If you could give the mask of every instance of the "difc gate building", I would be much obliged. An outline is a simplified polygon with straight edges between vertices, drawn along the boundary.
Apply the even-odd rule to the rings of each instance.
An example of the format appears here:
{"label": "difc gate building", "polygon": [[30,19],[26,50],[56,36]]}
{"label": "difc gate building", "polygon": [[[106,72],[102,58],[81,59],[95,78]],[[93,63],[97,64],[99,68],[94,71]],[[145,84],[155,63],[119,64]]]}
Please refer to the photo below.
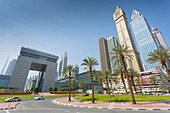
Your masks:
{"label": "difc gate building", "polygon": [[39,75],[38,82],[36,86],[38,87],[40,91],[48,91],[49,86],[50,87],[54,87],[55,85],[55,81],[57,68],[57,64],[58,56],[57,56],[50,54],[42,52],[28,48],[22,47],[20,51],[20,55],[19,55],[10,80],[8,86],[11,87],[20,87],[19,91],[24,91],[25,84],[28,76],[29,70],[39,71]]}

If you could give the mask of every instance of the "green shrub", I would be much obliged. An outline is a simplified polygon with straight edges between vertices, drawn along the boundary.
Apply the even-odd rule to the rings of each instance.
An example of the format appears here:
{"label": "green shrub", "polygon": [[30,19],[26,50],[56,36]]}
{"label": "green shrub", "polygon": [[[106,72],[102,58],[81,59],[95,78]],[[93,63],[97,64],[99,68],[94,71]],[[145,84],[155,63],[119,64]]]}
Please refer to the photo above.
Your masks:
{"label": "green shrub", "polygon": [[38,92],[39,88],[35,87],[33,90],[33,92]]}
{"label": "green shrub", "polygon": [[54,89],[51,87],[49,87],[48,90],[50,92]]}
{"label": "green shrub", "polygon": [[54,86],[53,91],[57,91],[57,87],[55,87]]}

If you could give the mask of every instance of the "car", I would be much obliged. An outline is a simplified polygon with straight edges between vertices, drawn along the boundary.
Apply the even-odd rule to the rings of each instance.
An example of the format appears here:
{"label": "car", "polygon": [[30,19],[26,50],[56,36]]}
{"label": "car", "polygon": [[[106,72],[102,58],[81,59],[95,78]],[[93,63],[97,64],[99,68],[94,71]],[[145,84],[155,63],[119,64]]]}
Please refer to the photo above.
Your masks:
{"label": "car", "polygon": [[21,98],[19,97],[12,97],[5,100],[7,102],[14,102],[21,101]]}
{"label": "car", "polygon": [[42,100],[46,99],[42,96],[37,96],[39,97],[35,97],[34,100]]}
{"label": "car", "polygon": [[152,92],[148,92],[147,95],[153,95],[153,93]]}
{"label": "car", "polygon": [[89,96],[89,94],[85,94],[84,96]]}

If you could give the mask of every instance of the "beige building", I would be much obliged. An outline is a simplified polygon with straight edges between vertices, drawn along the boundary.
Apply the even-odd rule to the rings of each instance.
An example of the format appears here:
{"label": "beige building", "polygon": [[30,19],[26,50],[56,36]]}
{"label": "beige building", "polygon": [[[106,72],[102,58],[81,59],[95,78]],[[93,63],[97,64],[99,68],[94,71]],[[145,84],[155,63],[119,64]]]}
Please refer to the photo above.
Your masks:
{"label": "beige building", "polygon": [[116,8],[116,11],[113,16],[114,17],[114,21],[115,21],[118,34],[121,46],[122,45],[124,45],[129,47],[129,49],[131,52],[130,54],[132,55],[133,59],[127,59],[126,61],[128,68],[133,68],[137,71],[140,72],[144,70],[143,67],[139,54],[139,52],[137,51],[135,43],[130,29],[127,19],[126,13],[120,8],[119,7],[118,5]]}
{"label": "beige building", "polygon": [[99,48],[100,60],[101,70],[107,69],[111,70],[110,59],[109,58],[109,54],[107,42],[107,39],[106,39],[102,37],[99,39]]}

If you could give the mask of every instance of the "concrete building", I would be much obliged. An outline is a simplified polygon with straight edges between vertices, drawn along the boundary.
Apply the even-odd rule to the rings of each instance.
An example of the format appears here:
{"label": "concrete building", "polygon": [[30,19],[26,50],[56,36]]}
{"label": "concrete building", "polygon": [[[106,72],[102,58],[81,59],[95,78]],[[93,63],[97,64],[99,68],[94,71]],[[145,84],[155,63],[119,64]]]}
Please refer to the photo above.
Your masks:
{"label": "concrete building", "polygon": [[100,60],[101,70],[102,70],[106,69],[111,70],[110,59],[109,58],[109,54],[107,42],[107,39],[106,39],[102,37],[99,39],[99,48]]}
{"label": "concrete building", "polygon": [[168,49],[169,51],[169,48],[167,44],[162,35],[162,33],[156,28],[155,30],[152,26],[152,33],[156,41],[159,48]]}
{"label": "concrete building", "polygon": [[118,46],[119,42],[118,39],[112,36],[108,38],[107,41],[108,48],[109,58],[112,72],[114,70],[115,64],[114,66],[115,60],[116,59],[112,60],[111,61],[111,57],[116,55],[110,53],[113,53],[112,49],[116,46]]}
{"label": "concrete building", "polygon": [[12,73],[16,63],[16,59],[13,59],[9,64],[7,69],[5,73],[5,75],[12,75]]}
{"label": "concrete building", "polygon": [[67,66],[67,60],[68,58],[67,51],[65,51],[62,62],[62,66],[61,73],[61,78],[60,76],[61,79],[65,77],[65,75],[63,73],[65,66]]}
{"label": "concrete building", "polygon": [[131,24],[136,40],[137,43],[140,51],[143,62],[143,63],[146,67],[147,71],[151,70],[155,70],[156,66],[160,63],[156,63],[150,64],[145,61],[149,58],[148,54],[151,52],[154,52],[155,49],[158,49],[159,46],[158,46],[156,41],[153,35],[149,25],[145,17],[138,12],[139,11],[133,10],[131,18],[132,19]]}
{"label": "concrete building", "polygon": [[127,59],[126,61],[128,69],[129,68],[133,68],[137,71],[140,72],[144,70],[143,67],[139,54],[139,52],[137,51],[135,43],[130,29],[127,19],[126,13],[118,6],[116,7],[116,11],[113,16],[114,17],[114,21],[115,21],[118,34],[121,46],[122,45],[124,45],[129,47],[129,51],[131,51],[130,55],[132,55],[133,59]]}
{"label": "concrete building", "polygon": [[39,51],[33,49],[22,47],[20,51],[20,55],[19,55],[14,69],[10,80],[8,86],[11,87],[20,87],[19,91],[24,91],[24,89],[26,81],[29,71],[30,70],[39,71],[40,73],[39,82],[38,87],[40,91],[48,91],[49,86],[50,87],[54,87],[55,85],[55,81],[57,65],[58,56],[57,56],[50,54]]}

